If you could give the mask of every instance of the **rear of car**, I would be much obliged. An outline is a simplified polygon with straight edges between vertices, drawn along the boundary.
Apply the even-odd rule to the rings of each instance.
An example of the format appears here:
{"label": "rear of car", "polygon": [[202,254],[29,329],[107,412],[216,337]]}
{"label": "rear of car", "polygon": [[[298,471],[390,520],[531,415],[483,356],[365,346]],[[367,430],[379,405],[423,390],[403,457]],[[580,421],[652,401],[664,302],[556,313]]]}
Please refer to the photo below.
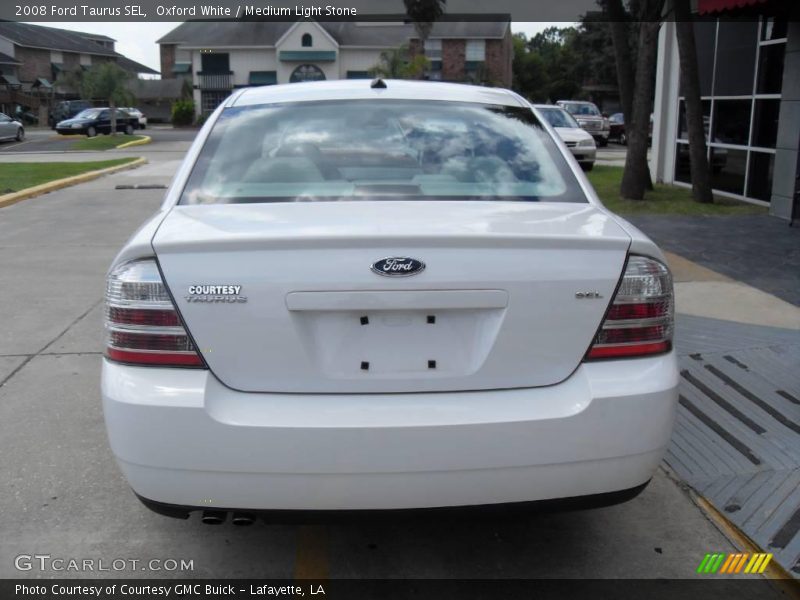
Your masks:
{"label": "rear of car", "polygon": [[580,498],[601,504],[629,498],[645,486],[664,453],[675,413],[677,375],[672,347],[672,283],[660,251],[642,234],[604,209],[564,147],[526,101],[507,91],[437,83],[348,81],[250,89],[234,95],[208,119],[171,186],[161,211],[146,223],[115,259],[107,278],[107,353],[103,361],[102,394],[111,448],[134,491],[152,509],[180,518],[201,509],[210,523],[233,511],[237,523],[248,524],[258,511],[332,511],[441,508]]}
{"label": "rear of car", "polygon": [[120,110],[124,111],[134,119],[136,124],[136,128],[141,129],[145,129],[147,125],[147,117],[142,111],[137,108],[129,107],[122,107]]}
{"label": "rear of car", "polygon": [[608,120],[603,115],[594,103],[585,101],[567,100],[563,100],[556,103],[563,108],[573,116],[581,127],[593,136],[598,145],[605,147],[609,141],[610,131],[610,125]]}

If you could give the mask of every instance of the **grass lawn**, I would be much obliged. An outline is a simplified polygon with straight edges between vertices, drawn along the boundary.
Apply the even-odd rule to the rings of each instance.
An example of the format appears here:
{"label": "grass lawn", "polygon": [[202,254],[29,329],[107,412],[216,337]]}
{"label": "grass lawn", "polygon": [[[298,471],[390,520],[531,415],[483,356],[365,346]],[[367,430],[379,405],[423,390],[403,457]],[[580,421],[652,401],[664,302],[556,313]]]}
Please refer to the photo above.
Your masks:
{"label": "grass lawn", "polygon": [[59,179],[134,161],[135,157],[110,160],[89,162],[82,162],[14,163],[0,163],[0,195],[17,191]]}
{"label": "grass lawn", "polygon": [[70,145],[69,150],[78,150],[101,151],[115,148],[119,145],[130,142],[143,139],[146,136],[138,135],[126,135],[118,133],[116,136],[108,135],[99,135],[92,138],[84,137],[74,142]]}
{"label": "grass lawn", "polygon": [[655,184],[655,190],[647,193],[644,201],[624,200],[618,195],[623,172],[622,167],[596,166],[587,175],[603,203],[612,211],[619,214],[662,214],[707,215],[764,214],[768,212],[767,208],[727,198],[716,196],[714,204],[702,204],[693,201],[690,189],[666,184]]}

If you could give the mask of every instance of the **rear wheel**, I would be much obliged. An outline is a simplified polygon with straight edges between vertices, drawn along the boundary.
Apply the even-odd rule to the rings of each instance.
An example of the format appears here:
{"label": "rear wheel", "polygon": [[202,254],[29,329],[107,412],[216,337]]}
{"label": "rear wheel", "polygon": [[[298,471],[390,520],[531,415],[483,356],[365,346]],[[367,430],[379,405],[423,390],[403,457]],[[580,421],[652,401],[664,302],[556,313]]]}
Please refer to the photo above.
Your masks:
{"label": "rear wheel", "polygon": [[24,140],[25,136],[24,128],[20,127],[19,127],[17,131],[16,137],[16,141],[20,142]]}
{"label": "rear wheel", "polygon": [[604,137],[599,137],[597,141],[598,141],[598,145],[601,147],[606,147],[608,144],[608,139]]}
{"label": "rear wheel", "polygon": [[134,131],[133,128],[134,127],[130,124],[127,124],[125,127],[124,131],[125,135],[132,135]]}
{"label": "rear wheel", "polygon": [[97,135],[97,131],[95,127],[91,126],[87,128],[86,133],[87,137],[94,137]]}
{"label": "rear wheel", "polygon": [[581,168],[585,171],[587,172],[592,170],[594,166],[594,165],[593,161],[592,163],[580,163]]}
{"label": "rear wheel", "polygon": [[627,138],[625,133],[621,133],[619,137],[619,143],[622,145],[627,145]]}

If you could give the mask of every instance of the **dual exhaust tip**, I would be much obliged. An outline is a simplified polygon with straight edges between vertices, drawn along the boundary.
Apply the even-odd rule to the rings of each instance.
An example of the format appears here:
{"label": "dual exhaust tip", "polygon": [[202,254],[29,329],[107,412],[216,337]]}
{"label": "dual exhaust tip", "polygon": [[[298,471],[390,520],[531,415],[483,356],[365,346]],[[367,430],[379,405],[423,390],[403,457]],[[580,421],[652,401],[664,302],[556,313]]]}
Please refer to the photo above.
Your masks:
{"label": "dual exhaust tip", "polygon": [[[225,522],[228,513],[224,511],[210,510],[203,511],[201,519],[202,523],[209,525],[219,525]],[[253,524],[256,518],[254,514],[245,512],[232,512],[231,522],[237,526],[248,526]]]}

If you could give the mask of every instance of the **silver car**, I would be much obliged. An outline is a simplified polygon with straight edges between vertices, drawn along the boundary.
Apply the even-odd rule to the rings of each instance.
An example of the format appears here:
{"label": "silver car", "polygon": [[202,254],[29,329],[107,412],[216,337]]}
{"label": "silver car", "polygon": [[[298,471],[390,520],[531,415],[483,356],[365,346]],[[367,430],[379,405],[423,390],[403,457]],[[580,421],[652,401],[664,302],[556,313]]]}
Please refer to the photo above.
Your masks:
{"label": "silver car", "polygon": [[23,124],[20,122],[15,120],[3,113],[0,113],[0,140],[13,140],[20,141],[24,140],[25,133]]}
{"label": "silver car", "polygon": [[592,135],[599,146],[603,147],[607,146],[610,135],[610,124],[607,118],[603,116],[600,111],[594,103],[586,101],[561,100],[555,103],[568,111],[577,121],[582,128]]}

